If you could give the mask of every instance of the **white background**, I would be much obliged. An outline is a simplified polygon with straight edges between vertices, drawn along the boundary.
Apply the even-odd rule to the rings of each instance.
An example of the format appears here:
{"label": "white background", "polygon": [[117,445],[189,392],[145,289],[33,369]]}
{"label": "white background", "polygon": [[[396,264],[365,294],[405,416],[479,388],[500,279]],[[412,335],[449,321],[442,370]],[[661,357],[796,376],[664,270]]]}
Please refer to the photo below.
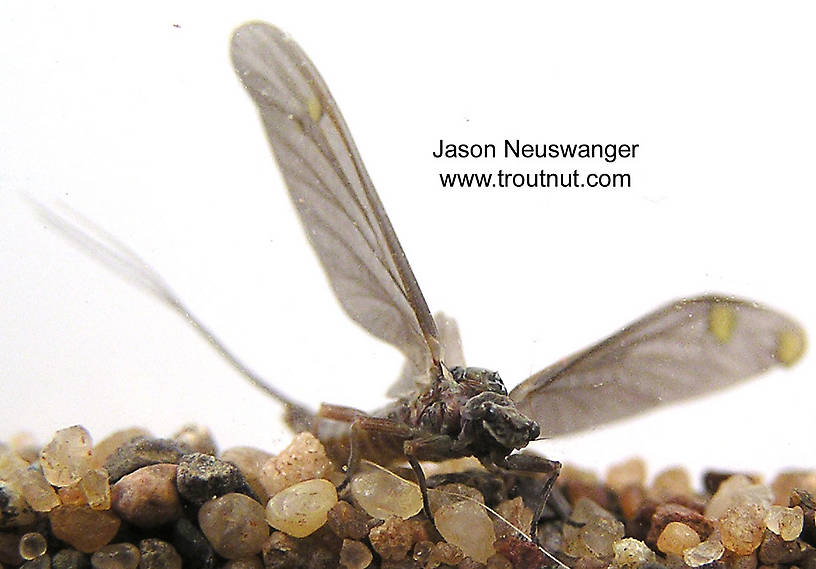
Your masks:
{"label": "white background", "polygon": [[[279,406],[243,382],[173,313],[72,248],[34,216],[20,194],[51,204],[61,200],[108,229],[150,261],[194,311],[255,369],[299,400],[377,407],[400,365],[400,355],[354,326],[338,307],[302,234],[266,143],[254,108],[231,70],[227,49],[231,30],[250,18],[271,21],[294,36],[321,70],[345,116],[431,307],[457,316],[470,364],[499,369],[509,386],[675,297],[716,290],[754,298],[798,317],[811,333],[816,329],[813,265],[814,44],[812,4],[577,2],[557,7],[528,3],[496,11],[471,2],[333,5],[260,2],[213,10],[192,2],[121,12],[106,4],[18,3],[4,7],[0,36],[0,440],[25,429],[45,442],[55,429],[82,422],[98,439],[119,428],[140,424],[165,437],[190,420],[210,426],[222,448],[242,443],[276,450],[288,441]],[[770,474],[788,466],[813,467],[813,355],[799,365],[714,397],[572,438],[540,442],[535,449],[563,461],[597,469],[638,453],[655,469],[680,462],[691,467],[746,468]],[[440,161],[430,157],[440,138],[457,142],[496,142],[517,138],[531,142],[639,143],[639,156],[614,168],[632,173],[630,190],[542,190],[442,191],[438,171],[573,169],[569,162]],[[610,169],[599,162],[582,161],[583,171]]]}

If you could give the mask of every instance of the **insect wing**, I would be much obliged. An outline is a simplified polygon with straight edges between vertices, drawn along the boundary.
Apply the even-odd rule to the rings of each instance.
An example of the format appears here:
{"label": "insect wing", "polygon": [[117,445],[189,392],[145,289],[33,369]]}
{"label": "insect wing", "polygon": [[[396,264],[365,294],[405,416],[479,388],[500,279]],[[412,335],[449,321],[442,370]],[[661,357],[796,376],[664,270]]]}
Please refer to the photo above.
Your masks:
{"label": "insect wing", "polygon": [[357,151],[346,124],[324,82],[311,62],[298,45],[275,27],[262,23],[248,23],[236,30],[232,40],[232,59],[235,70],[258,107],[269,141],[309,240],[319,258],[336,296],[349,316],[374,335],[392,344],[404,353],[415,377],[427,377],[429,370],[443,358],[437,328],[394,231]]}
{"label": "insect wing", "polygon": [[803,329],[789,318],[748,301],[716,296],[708,296],[678,301],[652,313],[598,344],[538,372],[513,389],[510,395],[521,411],[538,422],[547,436],[563,435],[636,414],[656,406],[698,396],[723,388],[760,373],[778,363],[789,365],[795,362],[804,350],[805,338]]}
{"label": "insect wing", "polygon": [[[447,367],[452,368],[458,366],[465,367],[465,360],[458,325],[455,319],[441,312],[436,312],[433,319],[437,324],[440,342],[445,356],[444,360]],[[387,391],[388,396],[396,398],[407,397],[414,394],[417,384],[413,368],[410,362],[406,362],[397,381]]]}

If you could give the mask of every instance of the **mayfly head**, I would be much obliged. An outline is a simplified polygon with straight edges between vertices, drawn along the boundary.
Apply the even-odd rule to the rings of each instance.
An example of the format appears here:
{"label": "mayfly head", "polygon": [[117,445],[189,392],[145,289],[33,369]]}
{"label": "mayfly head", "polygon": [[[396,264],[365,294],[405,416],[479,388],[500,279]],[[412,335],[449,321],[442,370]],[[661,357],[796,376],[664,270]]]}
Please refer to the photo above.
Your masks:
{"label": "mayfly head", "polygon": [[505,456],[514,450],[526,447],[528,443],[539,437],[540,429],[537,423],[520,412],[513,401],[506,395],[490,391],[485,391],[467,400],[462,411],[462,432],[467,434],[471,441],[471,448],[477,457],[495,456],[500,448]]}

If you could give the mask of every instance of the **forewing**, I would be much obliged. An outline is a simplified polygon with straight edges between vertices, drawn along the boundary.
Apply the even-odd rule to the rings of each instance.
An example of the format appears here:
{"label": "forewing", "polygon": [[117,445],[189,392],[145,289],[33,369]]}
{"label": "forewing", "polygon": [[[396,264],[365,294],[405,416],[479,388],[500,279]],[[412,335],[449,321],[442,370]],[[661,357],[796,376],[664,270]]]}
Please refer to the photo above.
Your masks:
{"label": "forewing", "polygon": [[[442,312],[437,312],[434,316],[434,320],[437,324],[440,341],[444,355],[445,364],[449,369],[458,366],[465,367],[465,362],[460,334],[456,320]],[[429,379],[428,375],[417,377],[410,362],[406,362],[397,380],[387,391],[387,395],[396,398],[409,396],[416,391],[417,387],[427,383]]]}
{"label": "forewing", "polygon": [[426,374],[442,357],[436,326],[380,200],[369,178],[347,127],[328,89],[312,63],[297,44],[276,28],[265,23],[247,23],[235,31],[232,41],[232,59],[236,72],[258,107],[269,141],[309,240],[319,258],[336,296],[349,316],[373,334],[397,347],[406,355],[414,377]]}
{"label": "forewing", "polygon": [[510,394],[521,411],[541,424],[545,436],[563,435],[636,414],[662,404],[683,400],[721,389],[762,372],[776,364],[790,365],[795,362],[804,350],[805,336],[803,329],[789,318],[752,302],[719,296],[707,296],[674,302],[630,325],[611,337],[534,375],[512,390]]}

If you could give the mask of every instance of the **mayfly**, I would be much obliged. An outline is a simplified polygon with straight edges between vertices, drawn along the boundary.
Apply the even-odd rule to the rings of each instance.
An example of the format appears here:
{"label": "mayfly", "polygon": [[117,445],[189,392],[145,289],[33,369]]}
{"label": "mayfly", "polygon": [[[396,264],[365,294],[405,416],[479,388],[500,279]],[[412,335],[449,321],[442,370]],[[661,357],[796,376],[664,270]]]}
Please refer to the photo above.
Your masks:
{"label": "mayfly", "polygon": [[[445,316],[433,317],[334,99],[313,64],[297,44],[271,25],[251,22],[237,29],[232,40],[232,60],[236,71],[258,109],[267,136],[303,226],[339,302],[350,317],[369,332],[399,349],[407,359],[401,376],[388,392],[395,400],[385,408],[370,414],[353,408],[323,404],[315,414],[263,380],[242,363],[188,310],[158,275],[125,246],[85,220],[81,228],[43,209],[50,221],[93,254],[176,309],[249,380],[286,405],[287,423],[295,430],[314,429],[337,459],[346,462],[349,477],[363,457],[387,466],[406,459],[414,471],[422,492],[425,511],[430,515],[426,484],[420,462],[472,456],[489,469],[542,473],[546,478],[532,531],[560,466],[558,462],[518,451],[543,434],[556,437],[643,412],[649,408],[715,391],[764,371],[775,364],[792,365],[804,351],[805,337],[802,328],[789,318],[750,301],[713,295],[679,300],[653,312],[602,341],[535,374],[508,392],[498,372],[466,366],[455,322]],[[342,433],[318,428],[324,419],[347,424]]]}

